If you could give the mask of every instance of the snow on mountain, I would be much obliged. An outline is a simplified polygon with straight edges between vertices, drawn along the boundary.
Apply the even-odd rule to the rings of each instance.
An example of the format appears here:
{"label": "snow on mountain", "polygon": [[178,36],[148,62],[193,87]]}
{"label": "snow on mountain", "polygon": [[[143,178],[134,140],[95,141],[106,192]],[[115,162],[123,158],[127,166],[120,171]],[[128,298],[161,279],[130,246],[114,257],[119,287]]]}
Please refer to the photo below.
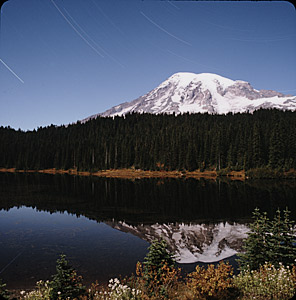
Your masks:
{"label": "snow on mountain", "polygon": [[247,236],[249,229],[246,225],[236,223],[232,224],[227,223],[209,224],[165,224],[143,225],[132,226],[124,222],[106,222],[107,225],[124,232],[130,233],[143,239],[149,242],[151,242],[156,239],[162,238],[166,241],[171,252],[174,253],[176,261],[182,263],[206,262],[208,263],[218,261],[224,259],[242,251],[242,242]]}
{"label": "snow on mountain", "polygon": [[231,80],[215,74],[205,73],[198,74],[192,73],[181,72],[173,75],[163,82],[157,87],[145,95],[138,98],[130,102],[126,102],[116,106],[102,113],[91,116],[83,120],[84,122],[98,116],[121,116],[131,112],[148,113],[152,113],[156,114],[163,113],[173,113],[178,114],[187,112],[194,113],[210,113],[225,114],[229,112],[237,113],[238,112],[252,112],[260,108],[276,108],[284,110],[296,110],[296,96],[287,95],[271,90],[256,90],[247,82],[240,80]]}

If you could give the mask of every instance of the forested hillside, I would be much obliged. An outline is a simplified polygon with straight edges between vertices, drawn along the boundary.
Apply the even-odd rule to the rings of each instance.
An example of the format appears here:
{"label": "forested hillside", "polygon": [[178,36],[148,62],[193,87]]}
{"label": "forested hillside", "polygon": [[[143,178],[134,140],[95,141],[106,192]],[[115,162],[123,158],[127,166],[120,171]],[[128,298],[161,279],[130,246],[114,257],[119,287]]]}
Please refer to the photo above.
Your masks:
{"label": "forested hillside", "polygon": [[218,170],[229,167],[234,170],[264,167],[287,170],[296,167],[296,112],[260,109],[252,114],[248,113],[220,115],[198,114],[168,115],[138,114],[130,114],[123,117],[99,117],[83,124],[79,123],[66,126],[51,126],[32,131],[23,131],[0,127],[0,167],[23,169],[45,169],[49,168],[66,169],[74,168],[91,171],[106,169],[127,168],[177,170],[214,169]]}

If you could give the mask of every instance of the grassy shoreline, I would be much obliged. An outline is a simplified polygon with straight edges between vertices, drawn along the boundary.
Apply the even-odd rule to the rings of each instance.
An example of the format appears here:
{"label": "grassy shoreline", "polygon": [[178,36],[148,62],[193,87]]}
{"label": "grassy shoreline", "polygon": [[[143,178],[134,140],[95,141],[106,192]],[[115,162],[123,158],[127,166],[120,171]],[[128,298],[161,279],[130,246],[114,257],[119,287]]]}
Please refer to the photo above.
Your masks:
{"label": "grassy shoreline", "polygon": [[55,169],[55,168],[35,170],[27,170],[12,168],[0,168],[0,172],[19,173],[31,173],[56,174],[66,174],[80,176],[93,176],[109,178],[135,179],[150,178],[193,178],[198,179],[202,178],[215,180],[220,177],[228,178],[232,180],[238,180],[243,181],[249,179],[296,179],[296,170],[292,169],[287,171],[265,168],[250,169],[246,171],[244,170],[235,171],[227,168],[218,171],[214,170],[206,170],[202,171],[198,170],[190,171],[184,170],[180,171],[176,170],[172,171],[158,170],[145,170],[129,168],[121,169],[113,169],[94,171],[79,171],[76,169]]}
{"label": "grassy shoreline", "polygon": [[[93,176],[111,178],[124,178],[128,179],[153,178],[194,178],[198,179],[200,178],[211,179],[215,179],[220,176],[217,171],[213,170],[209,170],[201,171],[197,170],[193,171],[166,171],[162,170],[154,171],[149,170],[129,169],[118,169],[102,170],[93,172],[85,171],[79,171],[76,169],[71,169],[67,170],[51,168],[52,169],[32,170],[19,170],[15,168],[0,168],[0,172],[21,173],[32,173],[55,174],[65,174],[83,176]],[[244,170],[240,171],[231,171],[226,174],[221,175],[226,176],[234,180],[246,180],[246,175]]]}

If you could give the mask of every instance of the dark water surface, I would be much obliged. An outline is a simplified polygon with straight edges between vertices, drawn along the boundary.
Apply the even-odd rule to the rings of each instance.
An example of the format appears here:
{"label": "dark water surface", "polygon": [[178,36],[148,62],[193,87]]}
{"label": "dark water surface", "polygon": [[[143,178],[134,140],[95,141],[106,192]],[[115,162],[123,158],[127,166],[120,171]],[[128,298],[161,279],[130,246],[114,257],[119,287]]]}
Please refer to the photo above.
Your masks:
{"label": "dark water surface", "polygon": [[[55,263],[60,253],[65,253],[72,264],[83,277],[86,284],[96,280],[105,282],[110,278],[128,275],[135,271],[136,261],[142,261],[147,252],[149,241],[164,235],[173,243],[184,242],[184,232],[191,234],[192,227],[202,224],[209,236],[218,231],[215,224],[226,224],[223,233],[232,224],[245,224],[249,222],[254,208],[258,207],[272,216],[277,208],[284,209],[287,205],[291,211],[291,218],[296,220],[296,181],[287,181],[259,180],[242,182],[238,181],[181,179],[142,179],[133,181],[124,179],[111,179],[62,175],[22,174],[0,173],[0,276],[9,288],[32,288],[39,279],[50,279],[50,275],[55,273]],[[199,243],[198,237],[194,236],[183,248],[192,247]],[[239,249],[240,245],[236,245],[234,240],[231,245],[227,239],[223,239],[227,246]],[[171,244],[171,250],[180,249],[180,245]]]}

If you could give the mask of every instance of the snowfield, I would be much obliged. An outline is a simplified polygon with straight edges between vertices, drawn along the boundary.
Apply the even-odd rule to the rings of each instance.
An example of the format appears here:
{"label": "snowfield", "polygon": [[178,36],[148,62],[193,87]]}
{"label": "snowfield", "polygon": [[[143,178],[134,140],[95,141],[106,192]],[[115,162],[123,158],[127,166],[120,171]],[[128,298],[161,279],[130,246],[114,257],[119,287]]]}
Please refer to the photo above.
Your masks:
{"label": "snowfield", "polygon": [[130,233],[143,239],[151,243],[153,240],[162,238],[166,241],[171,252],[174,253],[176,261],[179,263],[189,263],[202,262],[209,263],[218,261],[229,257],[242,251],[243,240],[247,237],[247,233],[250,229],[245,225],[236,223],[232,224],[222,222],[217,224],[185,224],[181,223],[173,224],[164,224],[142,225],[133,226],[123,222],[114,223],[110,222],[106,222],[106,224],[121,231]]}
{"label": "snowfield", "polygon": [[82,123],[98,116],[122,116],[130,112],[161,114],[160,113],[176,114],[187,113],[199,113],[226,114],[230,112],[234,113],[251,112],[261,108],[275,108],[285,110],[296,110],[296,96],[287,95],[271,90],[255,90],[248,82],[241,80],[232,80],[216,74],[206,73],[199,74],[184,72],[180,72],[173,75],[163,82],[157,87],[145,95],[138,98],[130,102],[126,102],[116,106],[102,113],[94,115],[82,120]]}

